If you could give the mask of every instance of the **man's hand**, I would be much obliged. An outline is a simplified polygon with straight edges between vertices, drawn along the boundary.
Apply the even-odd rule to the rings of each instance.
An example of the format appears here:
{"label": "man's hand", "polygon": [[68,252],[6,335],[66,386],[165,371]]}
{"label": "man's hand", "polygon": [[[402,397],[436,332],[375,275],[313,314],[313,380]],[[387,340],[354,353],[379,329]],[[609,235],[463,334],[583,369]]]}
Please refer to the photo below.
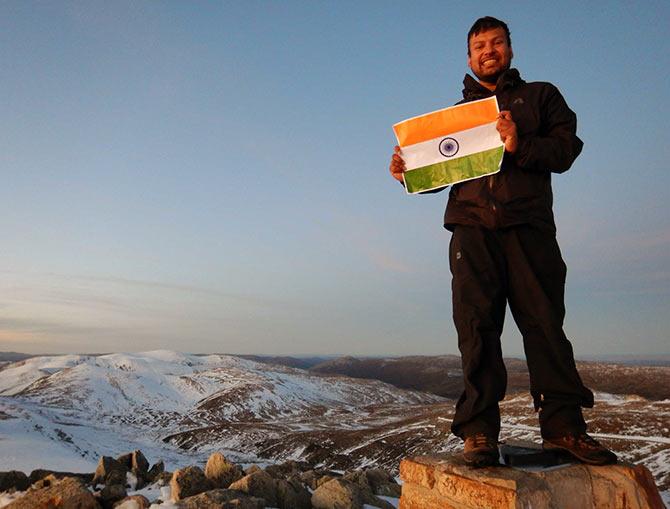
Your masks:
{"label": "man's hand", "polygon": [[400,182],[404,184],[403,174],[406,170],[406,166],[404,161],[400,155],[401,151],[400,147],[396,145],[394,148],[394,153],[391,160],[390,167],[390,172],[393,177]]}
{"label": "man's hand", "polygon": [[516,125],[512,118],[511,111],[505,110],[499,113],[496,127],[504,144],[506,153],[515,153],[518,146],[518,138]]}

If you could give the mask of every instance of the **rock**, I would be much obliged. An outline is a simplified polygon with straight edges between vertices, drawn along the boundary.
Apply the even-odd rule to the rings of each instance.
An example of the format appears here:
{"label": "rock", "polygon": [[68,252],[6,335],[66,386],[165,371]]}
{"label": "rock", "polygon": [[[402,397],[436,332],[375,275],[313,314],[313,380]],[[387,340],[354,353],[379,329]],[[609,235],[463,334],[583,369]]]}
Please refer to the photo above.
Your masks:
{"label": "rock", "polygon": [[311,504],[316,509],[363,509],[364,499],[361,488],[355,483],[351,481],[343,479],[333,479],[324,483],[315,490],[311,498]]}
{"label": "rock", "polygon": [[277,480],[277,504],[280,509],[311,509],[311,494],[300,481],[293,479],[286,480],[284,479]]}
{"label": "rock", "polygon": [[[115,459],[104,455],[99,461],[92,481],[93,486],[100,484],[120,484],[119,480],[122,476],[124,486],[125,485],[126,473],[128,470],[124,465]],[[110,483],[107,478],[114,472],[121,473],[121,476],[116,475]]]}
{"label": "rock", "polygon": [[103,506],[107,507],[111,507],[116,502],[127,497],[127,493],[124,485],[118,484],[111,484],[105,486],[100,493],[100,500]]}
{"label": "rock", "polygon": [[247,475],[257,471],[261,471],[262,469],[256,465],[252,465],[249,467],[244,471],[245,475]]}
{"label": "rock", "polygon": [[172,478],[173,477],[173,473],[172,472],[164,471],[157,475],[153,482],[157,483],[160,486],[169,486]]}
{"label": "rock", "polygon": [[269,475],[276,479],[287,479],[290,477],[310,469],[309,463],[290,460],[280,464],[268,465],[265,470]]}
{"label": "rock", "polygon": [[156,478],[165,471],[164,462],[160,460],[150,468],[147,474],[146,478],[147,482],[155,482]]}
{"label": "rock", "polygon": [[372,491],[375,495],[393,497],[398,499],[401,495],[401,486],[398,484],[393,476],[385,470],[377,468],[372,468],[364,471],[369,485],[371,486]]}
{"label": "rock", "polygon": [[185,468],[176,470],[173,475],[170,482],[172,500],[176,501],[199,494],[212,488],[210,481],[205,476],[201,468],[194,466],[189,466]]}
{"label": "rock", "polygon": [[385,509],[394,509],[394,507],[388,502],[376,497],[368,478],[366,471],[357,470],[352,472],[346,473],[342,478],[342,480],[346,480],[355,483],[360,489],[362,498],[364,503]]}
{"label": "rock", "polygon": [[558,507],[648,509],[660,509],[664,507],[650,472],[644,466],[621,463],[607,466],[593,466],[581,464],[570,464],[550,469],[529,471],[510,467],[496,467],[473,469],[465,466],[458,455],[439,455],[403,459],[400,466],[400,476],[404,482],[400,502],[400,509],[433,509],[449,507],[468,508],[489,507],[502,508],[532,507],[536,509],[546,509]]}
{"label": "rock", "polygon": [[127,470],[131,470],[132,466],[132,453],[127,453],[117,457],[116,460],[118,462],[126,468]]}
{"label": "rock", "polygon": [[12,490],[19,491],[25,491],[30,485],[29,478],[24,472],[12,470],[13,471],[0,472],[0,492]]}
{"label": "rock", "polygon": [[131,495],[133,496],[128,496],[121,500],[115,503],[113,506],[114,509],[148,509],[151,504],[149,500],[145,497],[141,495]]}
{"label": "rock", "polygon": [[33,509],[37,508],[54,509],[100,509],[99,503],[81,480],[74,477],[67,477],[59,480],[52,475],[39,480],[28,490],[24,496],[13,501],[6,505],[4,509]]}
{"label": "rock", "polygon": [[266,471],[258,471],[247,475],[236,481],[230,485],[230,489],[237,490],[256,497],[264,498],[266,505],[276,507],[277,503],[277,489],[276,482]]}
{"label": "rock", "polygon": [[235,481],[244,477],[244,473],[241,467],[228,461],[220,452],[214,452],[208,459],[205,469],[205,475],[215,488],[227,488]]}
{"label": "rock", "polygon": [[323,475],[319,477],[318,477],[315,482],[313,486],[311,486],[314,490],[318,489],[320,486],[332,480],[338,479],[340,477],[336,477],[329,475]]}
{"label": "rock", "polygon": [[62,479],[66,477],[75,477],[81,479],[84,483],[89,484],[92,482],[94,475],[93,473],[82,473],[64,472],[41,469],[35,469],[30,473],[29,478],[29,482],[31,485],[40,480],[41,480],[50,475],[54,476],[58,479]]}
{"label": "rock", "polygon": [[125,487],[127,484],[127,472],[117,470],[113,470],[105,477],[104,483],[106,486],[115,485],[120,485]]}
{"label": "rock", "polygon": [[238,491],[227,489],[216,489],[201,493],[201,494],[189,497],[179,501],[176,505],[179,509],[263,509],[266,507],[265,500],[254,497],[250,497],[245,494]]}
{"label": "rock", "polygon": [[131,455],[131,471],[140,478],[146,481],[149,467],[149,463],[143,454],[140,450],[135,450]]}

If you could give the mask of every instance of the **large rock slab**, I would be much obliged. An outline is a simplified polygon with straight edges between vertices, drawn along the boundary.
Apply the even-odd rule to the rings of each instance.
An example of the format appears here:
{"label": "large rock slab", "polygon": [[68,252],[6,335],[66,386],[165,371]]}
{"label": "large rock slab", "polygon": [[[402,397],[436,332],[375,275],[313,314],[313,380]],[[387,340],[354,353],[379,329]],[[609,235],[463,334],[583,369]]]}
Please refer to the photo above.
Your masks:
{"label": "large rock slab", "polygon": [[79,478],[70,478],[58,479],[54,476],[49,476],[34,484],[24,495],[5,506],[6,509],[34,509],[38,508],[53,509],[100,509],[100,505],[93,495]]}
{"label": "large rock slab", "polygon": [[459,456],[453,455],[410,457],[400,463],[400,477],[404,481],[399,509],[518,509],[530,507],[537,509],[573,508],[588,509],[663,509],[664,505],[650,472],[644,466],[628,464],[597,466],[573,464],[545,469],[521,469],[509,467],[495,467],[476,469],[465,466]]}

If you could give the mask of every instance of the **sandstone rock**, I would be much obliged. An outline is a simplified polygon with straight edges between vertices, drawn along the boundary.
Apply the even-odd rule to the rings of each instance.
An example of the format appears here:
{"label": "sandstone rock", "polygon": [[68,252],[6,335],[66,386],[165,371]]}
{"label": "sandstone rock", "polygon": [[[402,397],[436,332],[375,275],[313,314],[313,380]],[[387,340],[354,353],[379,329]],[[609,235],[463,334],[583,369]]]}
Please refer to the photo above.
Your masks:
{"label": "sandstone rock", "polygon": [[11,470],[13,471],[0,472],[0,492],[12,490],[21,491],[25,491],[30,485],[29,479],[24,472]]}
{"label": "sandstone rock", "polygon": [[55,476],[49,476],[34,484],[23,497],[17,499],[6,505],[4,509],[33,509],[37,508],[60,509],[100,509],[100,506],[93,495],[79,478],[70,477],[58,480]]}
{"label": "sandstone rock", "polygon": [[160,473],[155,477],[155,478],[153,482],[157,483],[160,486],[166,486],[170,485],[171,480],[173,476],[172,472],[165,471]]}
{"label": "sandstone rock", "polygon": [[312,495],[311,500],[312,506],[316,509],[363,509],[364,498],[361,489],[356,483],[343,479],[333,479],[324,483],[316,489]]}
{"label": "sandstone rock", "polygon": [[401,497],[401,486],[398,484],[393,476],[385,470],[377,468],[365,469],[365,473],[367,480],[374,494],[380,496],[385,496],[397,498]]}
{"label": "sandstone rock", "polygon": [[227,488],[235,481],[244,477],[244,473],[241,467],[228,461],[221,452],[214,452],[208,459],[205,469],[205,475],[210,481],[215,488]]}
{"label": "sandstone rock", "polygon": [[235,490],[225,489],[215,489],[193,496],[181,500],[176,504],[179,509],[263,509],[266,507],[264,499],[254,497],[250,497],[245,494]]}
{"label": "sandstone rock", "polygon": [[143,454],[140,450],[135,450],[131,455],[131,471],[139,478],[146,480],[149,467],[149,463]]}
{"label": "sandstone rock", "polygon": [[347,480],[357,485],[360,489],[362,498],[364,503],[367,504],[386,509],[395,509],[389,502],[377,498],[374,493],[371,485],[368,480],[368,477],[365,471],[358,470],[356,471],[346,473],[342,478],[342,480]]}
{"label": "sandstone rock", "polygon": [[256,497],[264,498],[266,505],[276,507],[277,501],[277,489],[276,482],[269,474],[264,471],[258,471],[247,475],[231,484],[229,489],[237,490]]}
{"label": "sandstone rock", "polygon": [[663,509],[663,503],[649,471],[645,467],[626,464],[599,466],[572,464],[545,470],[529,471],[508,467],[495,467],[480,469],[472,469],[464,465],[458,456],[445,455],[410,458],[401,461],[400,474],[404,482],[400,502],[400,509],[446,509],[451,508],[474,509],[484,507],[511,509],[530,507],[534,509],[578,508]]}
{"label": "sandstone rock", "polygon": [[338,479],[338,477],[336,477],[329,475],[323,475],[319,477],[318,477],[315,482],[313,486],[309,486],[314,490],[318,489],[321,485],[322,485],[333,480]]}
{"label": "sandstone rock", "polygon": [[[114,472],[120,473],[125,485],[125,475],[128,470],[124,465],[115,459],[104,455],[99,461],[93,478],[92,483],[94,486],[98,484],[108,484],[108,477]],[[119,484],[118,480],[121,478],[117,475],[110,484]]]}
{"label": "sandstone rock", "polygon": [[116,460],[118,462],[126,468],[126,470],[131,470],[132,466],[132,453],[127,453],[117,457]]}
{"label": "sandstone rock", "polygon": [[311,509],[311,493],[304,487],[302,483],[297,480],[291,479],[287,480],[281,479],[277,481],[277,504],[280,509]]}
{"label": "sandstone rock", "polygon": [[133,496],[128,496],[121,500],[115,503],[113,506],[114,509],[148,509],[151,504],[149,500],[145,497],[141,495],[131,495]]}
{"label": "sandstone rock", "polygon": [[290,460],[280,464],[269,465],[264,470],[275,479],[287,479],[290,477],[310,469],[309,463]]}
{"label": "sandstone rock", "polygon": [[208,490],[212,487],[210,482],[200,468],[196,466],[189,466],[185,468],[176,470],[173,475],[170,482],[171,492],[172,499],[176,501],[199,494]]}
{"label": "sandstone rock", "polygon": [[244,471],[245,475],[247,475],[257,471],[261,471],[262,469],[256,465],[251,465]]}
{"label": "sandstone rock", "polygon": [[116,502],[126,497],[127,493],[124,485],[118,484],[108,484],[101,490],[100,495],[100,500],[103,506],[110,507]]}
{"label": "sandstone rock", "polygon": [[161,459],[149,469],[147,473],[146,478],[147,482],[154,482],[159,475],[165,471],[164,463]]}
{"label": "sandstone rock", "polygon": [[66,477],[75,477],[81,479],[84,483],[89,484],[92,482],[94,475],[93,473],[82,473],[64,472],[42,469],[35,469],[30,473],[29,478],[29,482],[31,485],[40,480],[41,480],[50,475],[52,475],[58,479],[62,479]]}

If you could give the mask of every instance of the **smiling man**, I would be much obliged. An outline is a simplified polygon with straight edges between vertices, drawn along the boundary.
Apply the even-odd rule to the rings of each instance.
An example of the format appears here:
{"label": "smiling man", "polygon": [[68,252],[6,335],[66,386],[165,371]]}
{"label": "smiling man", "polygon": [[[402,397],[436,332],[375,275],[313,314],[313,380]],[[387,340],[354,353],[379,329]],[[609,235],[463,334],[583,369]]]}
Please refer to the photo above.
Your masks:
{"label": "smiling man", "polygon": [[[463,459],[472,466],[497,465],[500,424],[499,402],[505,397],[507,374],[503,361],[500,341],[507,303],[522,335],[530,376],[530,389],[539,419],[544,448],[566,450],[581,461],[592,464],[616,463],[616,456],[588,435],[581,408],[593,406],[593,394],[583,383],[576,369],[572,347],[563,331],[565,267],[557,242],[552,206],[551,174],[566,172],[582,150],[582,142],[576,135],[576,118],[556,87],[546,82],[525,82],[511,65],[513,54],[509,29],[505,23],[491,16],[477,19],[468,34],[468,65],[475,77],[465,75],[462,103],[496,95],[500,108],[497,129],[506,148],[500,173],[454,185],[451,189],[444,220],[445,227],[453,232],[450,245],[453,312],[462,359],[464,390],[456,405],[451,431],[465,441]],[[391,175],[402,183],[405,166],[400,149],[396,147],[390,166]]]}

